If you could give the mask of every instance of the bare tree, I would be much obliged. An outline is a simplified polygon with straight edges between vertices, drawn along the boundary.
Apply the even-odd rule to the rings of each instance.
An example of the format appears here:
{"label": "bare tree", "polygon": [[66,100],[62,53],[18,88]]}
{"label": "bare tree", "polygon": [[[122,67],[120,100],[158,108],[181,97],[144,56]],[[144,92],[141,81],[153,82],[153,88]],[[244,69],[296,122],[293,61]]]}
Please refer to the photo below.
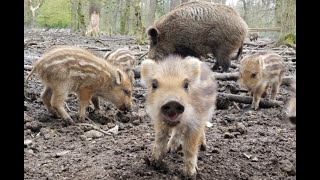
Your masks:
{"label": "bare tree", "polygon": [[80,30],[83,35],[85,31],[85,27],[84,16],[82,12],[82,0],[70,0],[72,7],[71,11],[72,13],[71,19],[72,17],[71,24],[71,28],[73,32]]}
{"label": "bare tree", "polygon": [[33,8],[32,1],[33,0],[30,0],[28,1],[30,9],[32,14],[32,18],[31,27],[33,30],[35,27],[35,11],[40,8],[44,1],[45,0],[38,0],[38,5],[34,7]]}
{"label": "bare tree", "polygon": [[[150,0],[146,1],[148,2],[146,7],[149,7],[148,11],[146,26],[147,27],[151,26],[152,25],[153,25],[155,17],[156,8],[157,2],[156,0]],[[149,3],[149,6],[148,5]]]}
{"label": "bare tree", "polygon": [[291,36],[291,40],[289,41],[293,41],[290,43],[295,43],[295,36],[294,38],[296,31],[296,1],[294,0],[277,0],[276,5],[276,11],[277,23],[280,24],[281,29],[279,39],[277,44],[281,44],[289,38],[288,36]]}
{"label": "bare tree", "polygon": [[100,31],[100,13],[98,9],[93,5],[91,5],[90,10],[90,20],[88,26],[88,28],[86,32],[86,36],[88,34],[91,36],[98,36]]}

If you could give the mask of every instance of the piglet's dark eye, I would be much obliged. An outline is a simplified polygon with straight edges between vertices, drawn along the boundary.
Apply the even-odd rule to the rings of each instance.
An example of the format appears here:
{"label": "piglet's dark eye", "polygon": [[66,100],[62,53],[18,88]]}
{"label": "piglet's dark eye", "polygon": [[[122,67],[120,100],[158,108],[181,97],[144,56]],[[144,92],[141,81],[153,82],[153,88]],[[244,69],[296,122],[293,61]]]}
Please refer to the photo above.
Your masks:
{"label": "piglet's dark eye", "polygon": [[256,78],[256,73],[252,73],[254,74],[251,74],[251,78]]}
{"label": "piglet's dark eye", "polygon": [[158,87],[158,82],[155,80],[153,80],[152,83],[152,89],[157,89]]}
{"label": "piglet's dark eye", "polygon": [[189,82],[187,80],[184,84],[184,89],[188,90],[189,88]]}

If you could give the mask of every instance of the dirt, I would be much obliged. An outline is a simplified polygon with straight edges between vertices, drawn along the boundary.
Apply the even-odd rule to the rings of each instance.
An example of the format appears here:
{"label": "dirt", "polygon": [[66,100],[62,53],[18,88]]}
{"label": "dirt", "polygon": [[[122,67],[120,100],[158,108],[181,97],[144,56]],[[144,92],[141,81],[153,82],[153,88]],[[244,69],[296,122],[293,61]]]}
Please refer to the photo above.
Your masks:
{"label": "dirt", "polygon": [[[168,179],[180,179],[183,165],[183,156],[182,152],[174,153],[168,153],[164,160],[166,168],[156,170],[149,166],[144,158],[150,156],[154,136],[153,125],[144,108],[144,98],[146,89],[140,86],[140,79],[135,80],[133,96],[134,104],[132,113],[122,113],[111,104],[107,102],[101,101],[101,115],[94,114],[89,108],[87,112],[87,124],[94,124],[102,130],[107,131],[117,126],[119,132],[109,135],[95,132],[91,127],[82,125],[68,126],[60,119],[51,117],[41,101],[40,96],[43,86],[36,76],[31,76],[25,87],[28,96],[31,100],[25,99],[24,137],[25,141],[24,156],[24,173],[25,179],[129,179],[133,180]],[[216,110],[212,120],[213,126],[206,129],[208,149],[204,151],[199,151],[198,160],[198,174],[197,179],[260,180],[279,179],[296,179],[296,129],[287,118],[284,107],[252,110],[249,105],[237,103],[230,103]],[[107,51],[127,46],[136,53],[137,59],[148,49],[147,45],[137,45],[132,37],[124,36],[102,36],[98,39],[80,36],[67,30],[56,30],[50,29],[49,31],[41,30],[37,32],[25,31],[24,65],[31,65],[49,48],[53,45],[79,45],[90,50],[99,56],[103,56]],[[282,53],[287,63],[285,75],[296,75],[295,51],[290,48],[279,47],[274,49]],[[219,92],[245,94],[241,91],[237,91],[240,87],[236,81],[218,81],[219,87]],[[70,94],[67,103],[71,117],[76,120],[78,108],[76,95]],[[290,97],[290,88],[282,84],[277,99],[286,103]],[[247,52],[264,50],[269,47],[260,48],[248,45],[244,47],[244,56]],[[255,43],[263,43],[263,37]],[[141,60],[137,60],[136,66],[139,67]],[[29,72],[25,70],[24,74],[25,78]],[[207,63],[212,63],[212,60],[207,60]],[[238,69],[231,69],[235,73]],[[234,61],[237,65],[240,62]]]}

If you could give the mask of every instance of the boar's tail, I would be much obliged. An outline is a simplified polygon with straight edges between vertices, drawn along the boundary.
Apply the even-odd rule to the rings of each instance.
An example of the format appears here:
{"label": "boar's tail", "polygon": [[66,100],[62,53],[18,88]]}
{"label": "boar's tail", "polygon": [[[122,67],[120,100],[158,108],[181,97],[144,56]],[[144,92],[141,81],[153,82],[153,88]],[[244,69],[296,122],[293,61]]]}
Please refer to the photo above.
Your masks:
{"label": "boar's tail", "polygon": [[242,55],[243,49],[243,43],[242,43],[238,51],[236,57],[237,62],[238,61],[240,56]]}
{"label": "boar's tail", "polygon": [[31,71],[27,77],[26,78],[24,82],[26,83],[30,77],[34,72],[35,71],[35,67],[33,67]]}

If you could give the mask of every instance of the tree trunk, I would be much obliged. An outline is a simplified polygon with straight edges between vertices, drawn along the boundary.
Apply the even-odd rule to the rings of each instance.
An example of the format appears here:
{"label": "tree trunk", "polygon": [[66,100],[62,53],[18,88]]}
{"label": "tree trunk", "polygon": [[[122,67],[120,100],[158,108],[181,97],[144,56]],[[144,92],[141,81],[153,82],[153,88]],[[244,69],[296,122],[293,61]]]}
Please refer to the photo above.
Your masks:
{"label": "tree trunk", "polygon": [[277,45],[284,44],[295,44],[296,24],[296,1],[294,0],[277,0],[278,9],[277,9],[280,16],[277,17],[280,19],[280,25],[281,29],[278,42],[277,41]]}
{"label": "tree trunk", "polygon": [[181,4],[182,3],[188,2],[188,0],[181,0]]}
{"label": "tree trunk", "polygon": [[246,1],[247,0],[241,0],[241,1],[243,4],[244,13],[243,18],[247,23],[248,21],[248,15],[247,17],[248,10],[248,6],[246,5],[248,5]]}
{"label": "tree trunk", "polygon": [[123,34],[128,34],[128,21],[129,17],[130,5],[130,1],[128,0],[125,1],[125,6],[123,10],[123,12],[121,16],[120,29],[120,33]]}
{"label": "tree trunk", "polygon": [[139,5],[139,1],[141,0],[134,0],[134,8],[135,22],[135,26],[136,28],[134,33],[137,37],[138,44],[139,43],[143,43],[145,40],[145,28],[142,23],[141,11],[141,7]]}
{"label": "tree trunk", "polygon": [[34,29],[35,27],[35,20],[36,16],[35,11],[39,9],[43,3],[43,0],[38,0],[38,5],[35,7],[33,7],[32,2],[32,0],[30,0],[28,1],[30,10],[32,14],[31,29]]}
{"label": "tree trunk", "polygon": [[152,26],[154,22],[155,16],[155,14],[157,2],[156,0],[148,0],[149,4],[149,6],[147,6],[148,10],[147,20],[146,27]]}

